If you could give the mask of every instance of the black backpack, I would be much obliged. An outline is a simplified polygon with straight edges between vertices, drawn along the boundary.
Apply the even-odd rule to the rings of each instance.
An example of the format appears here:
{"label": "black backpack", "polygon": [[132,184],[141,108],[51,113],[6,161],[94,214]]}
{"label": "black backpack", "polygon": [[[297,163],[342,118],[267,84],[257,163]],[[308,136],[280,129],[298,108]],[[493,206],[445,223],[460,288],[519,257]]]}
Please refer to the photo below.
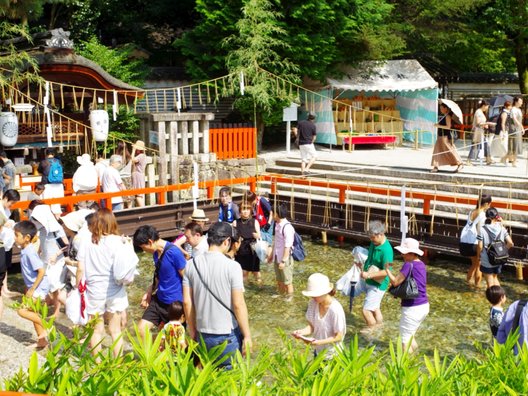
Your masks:
{"label": "black backpack", "polygon": [[508,248],[505,242],[499,239],[500,232],[494,240],[493,236],[486,226],[482,228],[487,232],[491,242],[486,246],[486,250],[488,257],[489,263],[493,266],[497,266],[502,265],[506,263],[509,257]]}

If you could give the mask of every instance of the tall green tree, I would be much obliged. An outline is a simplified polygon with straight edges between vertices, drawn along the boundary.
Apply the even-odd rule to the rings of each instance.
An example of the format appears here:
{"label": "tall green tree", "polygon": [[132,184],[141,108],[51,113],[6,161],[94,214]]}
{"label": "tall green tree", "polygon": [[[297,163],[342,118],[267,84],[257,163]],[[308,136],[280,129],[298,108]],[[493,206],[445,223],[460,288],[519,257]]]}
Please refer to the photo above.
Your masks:
{"label": "tall green tree", "polygon": [[[263,135],[265,122],[276,122],[277,114],[281,115],[283,107],[293,100],[292,93],[284,86],[284,81],[299,82],[299,67],[289,59],[281,55],[290,48],[285,40],[286,32],[277,22],[281,17],[280,13],[273,10],[273,6],[270,0],[248,0],[242,10],[242,16],[236,24],[237,34],[231,36],[224,41],[224,45],[234,49],[227,55],[227,67],[229,72],[234,74],[237,80],[242,72],[247,83],[244,95],[237,98],[235,103],[238,109],[247,116],[254,118],[257,125],[259,147]],[[268,72],[275,73],[281,80],[273,78]]]}
{"label": "tall green tree", "polygon": [[23,37],[29,41],[32,41],[26,27],[4,21],[0,23],[0,66],[2,69],[0,72],[0,85],[2,88],[15,85],[22,83],[39,81],[38,70],[38,65],[36,61],[31,55],[24,51],[18,51],[14,45],[12,39]]}

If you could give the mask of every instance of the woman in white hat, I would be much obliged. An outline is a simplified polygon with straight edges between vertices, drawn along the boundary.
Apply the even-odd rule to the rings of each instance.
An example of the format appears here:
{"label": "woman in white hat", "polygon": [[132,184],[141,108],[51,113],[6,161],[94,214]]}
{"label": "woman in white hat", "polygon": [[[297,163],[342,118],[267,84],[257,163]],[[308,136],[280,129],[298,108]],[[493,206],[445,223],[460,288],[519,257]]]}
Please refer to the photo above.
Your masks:
{"label": "woman in white hat", "polygon": [[429,313],[429,305],[426,287],[426,266],[420,258],[424,253],[419,247],[419,242],[412,238],[406,238],[400,246],[395,247],[402,255],[404,260],[404,264],[397,277],[391,273],[392,263],[387,264],[386,271],[392,285],[397,286],[401,284],[409,275],[411,271],[417,285],[419,293],[418,297],[411,299],[402,299],[401,304],[402,312],[399,329],[402,343],[404,349],[408,348],[408,352],[412,353],[417,349],[418,345],[414,337],[419,327]]}
{"label": "woman in white hat", "polygon": [[328,277],[320,273],[314,273],[309,277],[306,290],[302,291],[303,296],[311,297],[306,314],[308,325],[304,328],[294,331],[292,336],[305,342],[313,346],[315,355],[324,352],[327,360],[331,358],[336,354],[336,347],[342,348],[343,344],[343,340],[346,332],[346,320],[344,311],[342,305],[334,298],[335,292],[334,285],[330,282]]}
{"label": "woman in white hat", "polygon": [[[133,189],[140,189],[145,188],[145,171],[147,160],[145,153],[145,143],[138,139],[132,147],[132,171],[131,176]],[[144,198],[144,194],[135,195],[135,199],[137,207],[141,207],[145,206]]]}

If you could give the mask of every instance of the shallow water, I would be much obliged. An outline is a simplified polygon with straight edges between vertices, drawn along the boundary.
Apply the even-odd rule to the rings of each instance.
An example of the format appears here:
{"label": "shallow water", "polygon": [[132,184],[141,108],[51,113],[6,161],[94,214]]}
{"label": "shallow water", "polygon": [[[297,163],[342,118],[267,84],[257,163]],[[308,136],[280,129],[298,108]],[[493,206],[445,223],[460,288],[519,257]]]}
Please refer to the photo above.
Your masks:
{"label": "shallow water", "polygon": [[[491,338],[488,322],[489,305],[482,290],[477,292],[469,289],[465,283],[465,275],[470,262],[454,261],[444,257],[440,257],[428,264],[428,293],[431,307],[429,315],[417,333],[417,340],[421,351],[430,355],[435,347],[444,355],[460,352],[466,355],[476,354],[475,342],[489,342]],[[287,302],[282,298],[271,298],[276,292],[273,269],[272,265],[262,265],[263,287],[252,284],[247,285],[246,296],[254,346],[266,345],[277,348],[278,328],[287,333],[306,325],[304,316],[308,301],[300,292],[305,286],[308,276],[315,272],[323,272],[335,283],[352,265],[351,245],[344,244],[341,248],[336,243],[326,246],[305,240],[308,256],[304,262],[296,263],[294,278],[295,294],[292,302]],[[361,310],[364,296],[355,298],[352,313],[348,312],[348,297],[337,294],[337,297],[345,309],[347,322],[347,341],[357,333],[361,346],[376,345],[384,350],[390,340],[397,341],[400,312],[400,302],[387,293],[382,303],[382,308],[385,324],[372,335],[366,336],[359,332],[364,326]],[[131,289],[130,300],[132,307],[130,317],[135,318],[141,316],[141,311],[137,307],[142,294],[137,290],[138,286],[146,287],[151,280],[150,257],[142,256],[142,275]],[[518,298],[526,288],[524,281],[515,281],[513,272],[502,275],[502,283],[508,294],[508,303]],[[402,264],[398,256],[395,261],[395,274]]]}
{"label": "shallow water", "polygon": [[[418,331],[416,338],[422,353],[431,354],[435,347],[444,355],[459,353],[469,356],[477,354],[474,342],[489,342],[491,338],[488,322],[489,305],[482,291],[470,290],[465,283],[465,276],[470,261],[457,261],[441,256],[428,263],[428,294],[431,307],[430,313]],[[308,301],[301,293],[310,274],[322,271],[334,284],[352,265],[352,245],[346,244],[340,246],[330,240],[330,245],[324,246],[317,242],[312,242],[305,238],[305,245],[309,255],[304,262],[295,263],[294,282],[295,292],[293,301],[287,302],[282,298],[272,298],[276,291],[273,268],[271,265],[261,265],[264,286],[260,287],[250,283],[246,289],[246,301],[248,306],[251,330],[255,348],[265,345],[275,348],[280,348],[278,328],[287,333],[306,325],[304,316]],[[365,336],[359,331],[365,327],[361,312],[364,295],[354,299],[353,312],[348,312],[348,298],[338,293],[337,297],[345,309],[347,322],[346,342],[357,333],[361,346],[375,345],[381,350],[385,350],[390,340],[397,341],[400,312],[400,302],[386,293],[382,304],[382,311],[385,324],[372,335]],[[139,303],[144,292],[151,281],[153,268],[151,255],[141,254],[141,274],[129,288],[129,299],[130,303],[128,327],[132,331],[134,322],[138,321],[142,313]],[[507,293],[508,299],[507,304],[519,298],[526,289],[525,281],[515,281],[513,270],[501,275],[501,282]],[[11,288],[15,290],[23,290],[20,274],[9,276]],[[395,274],[402,265],[400,258],[395,257]],[[70,322],[64,318],[65,324]]]}

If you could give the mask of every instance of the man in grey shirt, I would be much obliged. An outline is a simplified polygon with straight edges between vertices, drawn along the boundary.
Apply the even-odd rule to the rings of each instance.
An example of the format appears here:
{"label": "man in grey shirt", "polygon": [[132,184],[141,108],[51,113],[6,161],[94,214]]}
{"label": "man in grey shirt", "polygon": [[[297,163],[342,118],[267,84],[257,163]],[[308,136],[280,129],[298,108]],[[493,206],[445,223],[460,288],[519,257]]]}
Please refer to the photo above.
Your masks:
{"label": "man in grey shirt", "polygon": [[227,341],[226,347],[219,359],[226,355],[231,357],[221,362],[220,366],[231,370],[231,359],[238,348],[243,354],[250,350],[252,344],[246,302],[245,304],[242,270],[239,264],[224,255],[229,250],[232,240],[232,226],[226,222],[213,223],[208,232],[207,240],[209,245],[209,251],[191,260],[187,264],[183,280],[183,292],[185,313],[190,337],[198,341],[202,338],[208,350]]}

